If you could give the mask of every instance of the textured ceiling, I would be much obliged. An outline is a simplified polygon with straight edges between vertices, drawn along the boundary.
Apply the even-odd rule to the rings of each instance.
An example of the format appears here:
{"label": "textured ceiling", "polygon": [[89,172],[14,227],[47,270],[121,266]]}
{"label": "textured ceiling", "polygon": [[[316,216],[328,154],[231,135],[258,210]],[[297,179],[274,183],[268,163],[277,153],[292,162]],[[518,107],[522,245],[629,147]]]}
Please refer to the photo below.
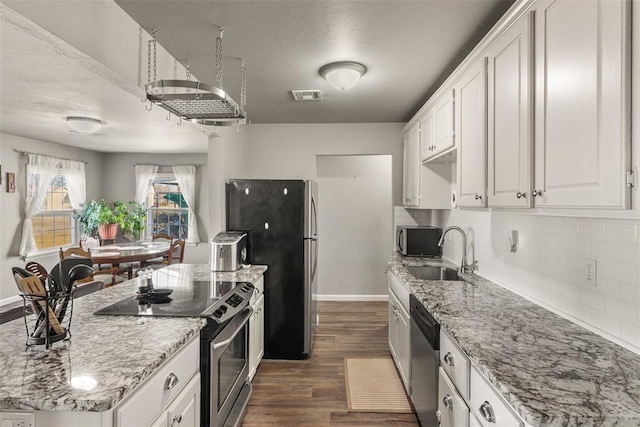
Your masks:
{"label": "textured ceiling", "polygon": [[[234,99],[239,100],[240,62],[232,58],[242,57],[246,59],[248,78],[247,112],[252,123],[402,122],[408,120],[513,2],[504,0],[343,1],[287,0],[175,1],[115,0],[143,28],[159,30],[158,41],[176,58],[191,61],[191,70],[200,81],[215,83],[215,41],[218,26],[224,26],[224,87]],[[331,87],[317,72],[326,63],[345,60],[361,62],[369,69],[360,82],[347,92],[341,92]],[[293,102],[289,91],[294,89],[321,89],[323,94],[323,101]]]}
{"label": "textured ceiling", "polygon": [[[257,0],[209,1],[165,0],[116,1],[144,29],[159,29],[159,43],[177,59],[190,60],[192,73],[202,82],[215,83],[215,41],[218,26],[224,26],[224,88],[239,101],[240,74],[238,57],[245,57],[248,69],[247,112],[252,123],[327,123],[402,122],[408,120],[513,2],[509,0],[377,1]],[[196,128],[165,121],[166,114],[159,109],[147,112],[141,104],[135,83],[113,77],[108,69],[98,73],[77,57],[76,51],[43,29],[28,31],[2,23],[0,41],[0,132],[106,152],[207,152],[207,137]],[[55,34],[76,28],[73,11],[83,4],[72,1],[1,1],[35,22],[43,22]],[[369,71],[354,88],[344,93],[332,88],[317,72],[323,64],[343,60],[360,61]],[[71,133],[64,120],[69,115],[95,116],[108,123],[97,136],[89,136]],[[320,89],[324,94],[321,102],[293,102],[289,91],[293,89]],[[100,19],[95,26],[98,43],[114,44],[113,40],[100,37],[100,25],[108,25],[108,19]],[[91,28],[91,22],[77,22],[78,29]]]}

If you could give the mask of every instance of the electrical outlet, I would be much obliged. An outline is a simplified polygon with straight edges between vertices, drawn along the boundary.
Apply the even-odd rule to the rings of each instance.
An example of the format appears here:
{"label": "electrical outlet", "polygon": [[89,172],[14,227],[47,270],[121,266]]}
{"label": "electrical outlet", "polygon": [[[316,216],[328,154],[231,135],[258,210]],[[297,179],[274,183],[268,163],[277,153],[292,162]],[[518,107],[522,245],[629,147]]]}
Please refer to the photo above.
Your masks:
{"label": "electrical outlet", "polygon": [[5,412],[0,414],[0,427],[33,427],[35,423],[35,417],[33,413],[15,413]]}
{"label": "electrical outlet", "polygon": [[585,284],[592,286],[597,286],[597,263],[596,259],[584,258],[584,278]]}

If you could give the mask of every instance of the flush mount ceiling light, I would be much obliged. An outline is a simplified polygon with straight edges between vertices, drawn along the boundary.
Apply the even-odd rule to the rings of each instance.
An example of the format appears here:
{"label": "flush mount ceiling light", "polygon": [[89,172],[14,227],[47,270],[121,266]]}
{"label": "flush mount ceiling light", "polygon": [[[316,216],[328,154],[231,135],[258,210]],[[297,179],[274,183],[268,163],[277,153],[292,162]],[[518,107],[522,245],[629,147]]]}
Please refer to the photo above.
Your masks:
{"label": "flush mount ceiling light", "polygon": [[67,123],[72,130],[79,133],[91,134],[99,131],[106,122],[101,120],[87,117],[75,116],[67,116],[66,119]]}
{"label": "flush mount ceiling light", "polygon": [[343,61],[327,64],[320,68],[319,73],[323,77],[335,88],[343,91],[353,87],[366,72],[367,70],[365,66],[357,62]]}

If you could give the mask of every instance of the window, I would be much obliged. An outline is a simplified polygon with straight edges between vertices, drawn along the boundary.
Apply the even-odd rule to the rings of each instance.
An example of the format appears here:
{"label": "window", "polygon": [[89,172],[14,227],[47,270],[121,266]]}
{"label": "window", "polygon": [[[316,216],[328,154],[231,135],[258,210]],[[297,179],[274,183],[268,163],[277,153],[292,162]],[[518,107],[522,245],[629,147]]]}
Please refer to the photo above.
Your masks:
{"label": "window", "polygon": [[77,239],[76,223],[73,217],[73,210],[71,206],[66,180],[61,171],[51,182],[47,190],[47,194],[38,214],[32,217],[33,229],[33,235],[38,249],[43,249],[76,243]]}
{"label": "window", "polygon": [[156,234],[163,233],[170,235],[174,238],[187,239],[188,235],[189,213],[189,209],[180,189],[180,187],[172,173],[158,174],[158,178],[154,179],[149,189],[146,206],[148,206],[148,216],[147,231],[149,236]]}

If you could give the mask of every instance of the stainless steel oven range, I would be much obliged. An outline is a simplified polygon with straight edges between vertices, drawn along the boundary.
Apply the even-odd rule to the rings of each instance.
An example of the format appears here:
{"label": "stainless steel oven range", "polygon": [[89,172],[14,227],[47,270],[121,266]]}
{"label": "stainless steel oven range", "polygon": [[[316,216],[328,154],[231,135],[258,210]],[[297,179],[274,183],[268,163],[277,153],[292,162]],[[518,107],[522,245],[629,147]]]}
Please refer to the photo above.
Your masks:
{"label": "stainless steel oven range", "polygon": [[[237,426],[241,424],[252,389],[248,376],[249,366],[248,354],[249,336],[248,323],[252,310],[249,304],[254,288],[252,284],[243,282],[209,281],[194,281],[187,283],[182,282],[175,286],[169,300],[163,299],[157,303],[148,299],[131,296],[96,312],[97,315],[118,315],[180,317],[205,317],[208,324],[201,330],[200,339],[201,407],[201,427]],[[172,289],[171,284],[162,284]]]}

